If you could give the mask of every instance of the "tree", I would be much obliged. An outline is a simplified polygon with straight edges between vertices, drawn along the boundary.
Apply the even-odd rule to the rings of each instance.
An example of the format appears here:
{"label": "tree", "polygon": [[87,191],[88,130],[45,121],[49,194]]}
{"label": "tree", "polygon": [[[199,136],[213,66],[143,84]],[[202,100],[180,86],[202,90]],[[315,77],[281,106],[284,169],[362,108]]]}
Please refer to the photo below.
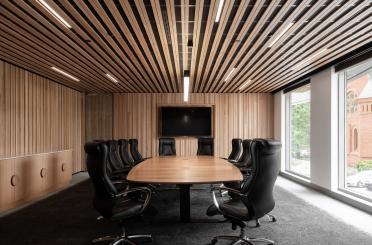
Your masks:
{"label": "tree", "polygon": [[298,152],[301,150],[305,149],[309,150],[310,148],[310,102],[306,103],[302,103],[293,105],[291,105],[291,146],[294,152]]}

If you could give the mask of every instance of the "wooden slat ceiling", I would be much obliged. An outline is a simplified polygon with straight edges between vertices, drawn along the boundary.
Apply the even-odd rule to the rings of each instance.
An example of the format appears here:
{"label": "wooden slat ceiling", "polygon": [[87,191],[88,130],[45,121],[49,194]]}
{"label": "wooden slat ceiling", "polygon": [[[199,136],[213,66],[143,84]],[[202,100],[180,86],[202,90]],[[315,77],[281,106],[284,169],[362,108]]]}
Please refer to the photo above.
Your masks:
{"label": "wooden slat ceiling", "polygon": [[[36,0],[1,0],[0,5],[0,58],[81,91],[89,93],[132,92],[183,92],[183,70],[190,70],[190,91],[194,93],[203,92],[229,93],[242,92],[271,92],[296,79],[330,62],[347,53],[372,41],[371,8],[371,0],[225,0],[219,22],[215,22],[220,0],[44,0],[72,26],[71,30],[62,24]],[[51,65],[57,67],[80,79],[78,83],[50,69]],[[280,35],[290,23],[294,24],[270,47],[270,43]],[[121,82],[115,84],[106,76],[107,72]],[[235,68],[225,83],[224,81],[233,68]],[[239,89],[243,84],[247,84],[243,89]]]}

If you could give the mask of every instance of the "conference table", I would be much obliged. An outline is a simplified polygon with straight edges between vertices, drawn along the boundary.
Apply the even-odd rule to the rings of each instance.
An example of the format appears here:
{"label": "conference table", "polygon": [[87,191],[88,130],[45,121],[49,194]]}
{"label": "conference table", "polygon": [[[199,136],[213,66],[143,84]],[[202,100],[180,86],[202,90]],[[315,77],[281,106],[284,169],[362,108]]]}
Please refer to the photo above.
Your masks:
{"label": "conference table", "polygon": [[160,156],[147,159],[139,164],[132,168],[127,177],[127,180],[131,182],[153,184],[175,184],[179,186],[180,196],[180,216],[182,222],[190,222],[190,188],[192,184],[209,184],[226,182],[241,181],[243,177],[239,169],[227,161],[223,159],[211,156],[197,156],[193,157],[171,156]]}

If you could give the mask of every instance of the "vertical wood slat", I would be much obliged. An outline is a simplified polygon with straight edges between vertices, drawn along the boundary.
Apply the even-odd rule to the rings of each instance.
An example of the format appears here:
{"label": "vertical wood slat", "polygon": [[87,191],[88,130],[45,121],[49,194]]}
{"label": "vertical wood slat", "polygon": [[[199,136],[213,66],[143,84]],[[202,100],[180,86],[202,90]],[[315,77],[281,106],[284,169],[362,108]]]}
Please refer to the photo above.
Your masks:
{"label": "vertical wood slat", "polygon": [[0,158],[26,155],[47,152],[73,149],[73,172],[77,172],[83,170],[83,151],[81,126],[84,119],[84,112],[83,108],[84,94],[58,84],[40,76],[3,61],[0,61]]}
{"label": "vertical wood slat", "polygon": [[[113,95],[113,127],[113,138],[117,139],[122,138],[139,138],[139,148],[142,154],[147,157],[158,155],[158,105],[182,105],[203,104],[214,105],[214,122],[215,156],[227,156],[231,149],[231,139],[235,137],[244,138],[254,138],[259,137],[268,138],[273,137],[273,102],[272,95],[266,93],[256,94],[252,93],[242,94],[191,94],[189,103],[183,102],[181,93],[137,94],[118,93]],[[197,150],[197,139],[188,137],[178,137],[176,140],[176,147],[177,155],[184,156],[195,155]]]}

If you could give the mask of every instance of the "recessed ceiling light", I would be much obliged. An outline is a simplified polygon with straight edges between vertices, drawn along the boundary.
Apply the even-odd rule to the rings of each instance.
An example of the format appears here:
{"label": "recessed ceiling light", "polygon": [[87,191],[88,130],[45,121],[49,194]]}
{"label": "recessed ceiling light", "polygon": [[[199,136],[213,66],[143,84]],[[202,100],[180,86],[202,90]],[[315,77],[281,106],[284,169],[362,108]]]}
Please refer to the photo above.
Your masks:
{"label": "recessed ceiling light", "polygon": [[316,53],[308,58],[304,60],[292,67],[292,70],[294,70],[298,68],[309,61],[313,59],[317,56],[318,56],[329,49],[325,48],[320,51]]}
{"label": "recessed ceiling light", "polygon": [[184,71],[183,88],[183,98],[184,102],[187,102],[189,98],[189,83],[190,75],[188,70],[186,70]]}
{"label": "recessed ceiling light", "polygon": [[63,25],[67,28],[71,29],[72,27],[69,23],[60,16],[52,7],[43,0],[37,0],[38,3],[42,6],[54,17]]}
{"label": "recessed ceiling light", "polygon": [[283,36],[286,31],[288,31],[288,30],[294,23],[295,22],[291,22],[291,24],[290,22],[280,34],[279,32],[279,36],[278,34],[274,39],[269,45],[268,47],[270,48],[278,41],[281,36]]}
{"label": "recessed ceiling light", "polygon": [[216,17],[215,22],[219,22],[223,6],[224,2],[224,0],[219,0],[219,3]]}
{"label": "recessed ceiling light", "polygon": [[232,68],[232,69],[228,74],[226,78],[225,77],[224,82],[228,82],[227,81],[233,72],[234,72],[235,68],[236,67]]}
{"label": "recessed ceiling light", "polygon": [[67,77],[68,77],[73,80],[78,82],[81,81],[77,78],[58,68],[56,67],[52,67],[50,68],[57,72]]}
{"label": "recessed ceiling light", "polygon": [[116,78],[109,74],[106,74],[106,78],[107,77],[111,80],[116,83],[120,83],[119,82]]}

